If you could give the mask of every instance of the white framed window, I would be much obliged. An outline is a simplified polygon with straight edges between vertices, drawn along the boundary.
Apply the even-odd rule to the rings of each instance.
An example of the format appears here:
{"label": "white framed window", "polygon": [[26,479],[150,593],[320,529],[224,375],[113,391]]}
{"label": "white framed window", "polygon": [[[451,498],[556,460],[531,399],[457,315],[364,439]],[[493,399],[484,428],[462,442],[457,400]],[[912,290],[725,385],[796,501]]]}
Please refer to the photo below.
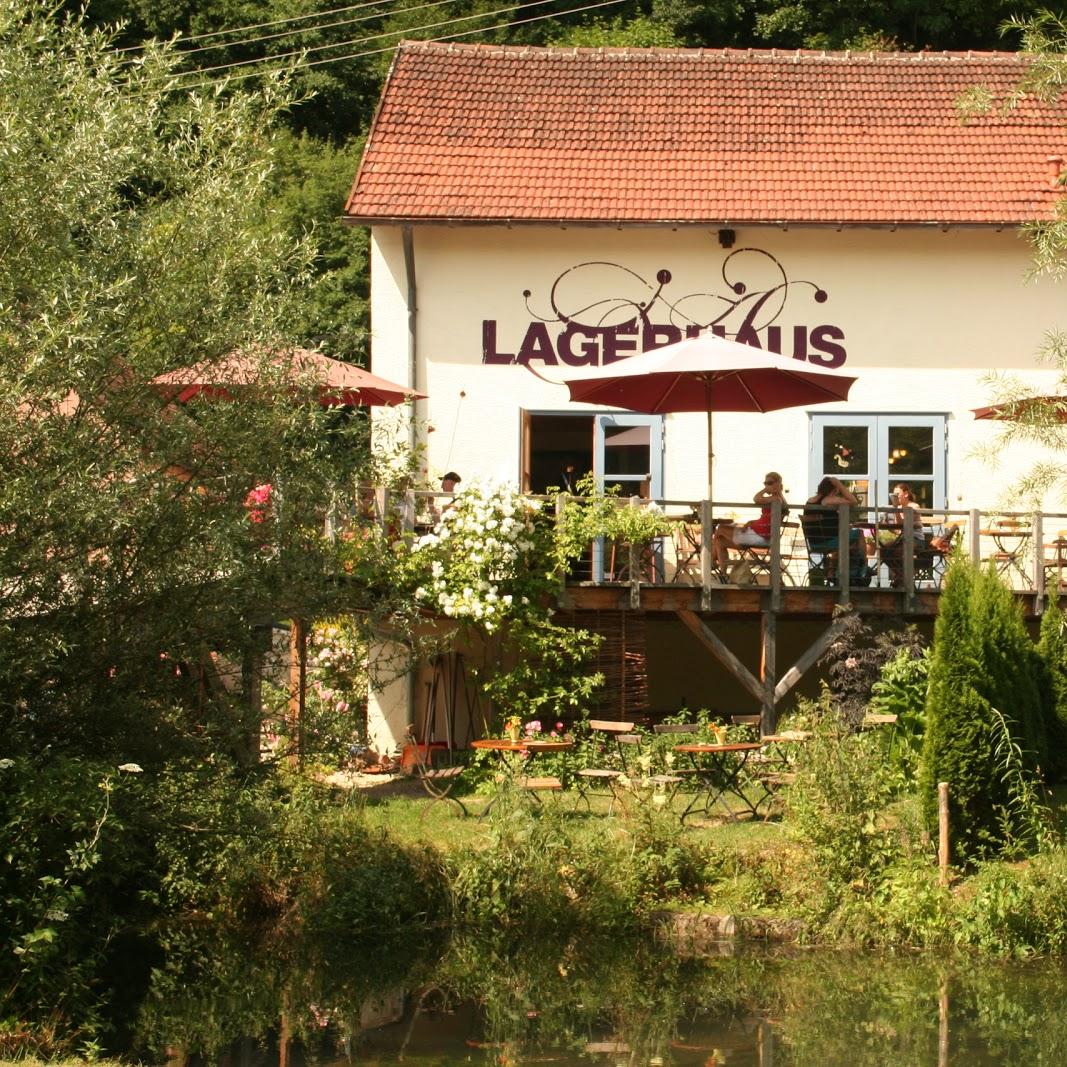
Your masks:
{"label": "white framed window", "polygon": [[809,492],[813,494],[820,480],[829,475],[837,477],[859,496],[861,503],[881,507],[889,506],[891,487],[900,482],[908,483],[920,507],[938,509],[948,507],[946,414],[817,414],[811,413],[810,420]]}

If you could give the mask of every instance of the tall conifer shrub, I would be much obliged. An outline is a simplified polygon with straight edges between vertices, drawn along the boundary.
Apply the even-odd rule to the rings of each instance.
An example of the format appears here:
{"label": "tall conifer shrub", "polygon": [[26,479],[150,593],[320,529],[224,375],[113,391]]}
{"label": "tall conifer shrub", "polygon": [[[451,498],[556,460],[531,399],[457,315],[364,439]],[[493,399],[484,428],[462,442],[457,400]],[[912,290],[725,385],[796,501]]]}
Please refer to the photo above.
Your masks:
{"label": "tall conifer shrub", "polygon": [[993,720],[992,707],[1001,711],[1032,766],[1045,752],[1037,654],[1026,632],[1020,610],[1011,595],[991,571],[981,571],[959,559],[950,568],[943,593],[931,659],[927,703],[927,726],[919,779],[924,819],[932,831],[937,824],[937,782],[949,782],[953,848],[959,860],[999,852],[1012,832],[1010,822],[1011,798],[997,750],[1001,727]]}
{"label": "tall conifer shrub", "polygon": [[1049,780],[1055,782],[1067,780],[1067,634],[1064,629],[1067,624],[1057,600],[1053,596],[1042,617],[1038,649],[1044,672],[1045,723],[1048,741],[1048,749],[1046,774]]}

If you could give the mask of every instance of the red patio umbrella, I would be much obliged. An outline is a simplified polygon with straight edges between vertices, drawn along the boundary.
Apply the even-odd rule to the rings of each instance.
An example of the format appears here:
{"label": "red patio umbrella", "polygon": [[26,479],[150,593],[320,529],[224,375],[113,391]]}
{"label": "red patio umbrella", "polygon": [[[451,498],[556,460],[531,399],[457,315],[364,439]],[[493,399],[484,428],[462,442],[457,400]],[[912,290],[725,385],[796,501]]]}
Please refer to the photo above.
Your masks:
{"label": "red patio umbrella", "polygon": [[705,411],[708,423],[708,497],[712,497],[712,415],[714,411],[763,412],[789,407],[845,400],[856,378],[840,370],[821,368],[706,332],[699,335],[606,366],[577,371],[565,378],[571,400],[617,407],[653,414]]}
{"label": "red patio umbrella", "polygon": [[[361,368],[304,348],[292,348],[270,353],[268,370],[276,370],[285,380],[313,382],[319,391],[318,401],[324,406],[395,406],[408,400],[424,398],[425,394],[377,376]],[[264,357],[260,354],[231,354],[217,361],[206,361],[157,376],[151,383],[171,399],[183,403],[197,396],[232,399],[242,388],[260,384],[264,371]]]}

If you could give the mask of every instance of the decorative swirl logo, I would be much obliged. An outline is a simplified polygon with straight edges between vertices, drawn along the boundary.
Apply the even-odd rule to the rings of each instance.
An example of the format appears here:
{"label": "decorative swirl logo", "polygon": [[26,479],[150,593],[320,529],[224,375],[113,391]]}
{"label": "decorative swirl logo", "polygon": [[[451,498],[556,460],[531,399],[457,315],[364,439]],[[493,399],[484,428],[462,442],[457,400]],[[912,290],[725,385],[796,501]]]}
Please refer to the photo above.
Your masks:
{"label": "decorative swirl logo", "polygon": [[753,247],[734,250],[722,262],[721,273],[724,289],[719,292],[693,292],[669,299],[665,291],[673,279],[670,270],[660,269],[652,282],[626,266],[606,261],[590,261],[570,267],[556,278],[549,291],[550,314],[541,314],[532,306],[530,289],[522,293],[530,316],[542,322],[597,329],[651,325],[653,318],[690,331],[718,327],[718,331],[744,340],[778,321],[793,290],[809,289],[816,304],[828,300],[827,292],[809,280],[791,280],[781,263],[770,253]]}

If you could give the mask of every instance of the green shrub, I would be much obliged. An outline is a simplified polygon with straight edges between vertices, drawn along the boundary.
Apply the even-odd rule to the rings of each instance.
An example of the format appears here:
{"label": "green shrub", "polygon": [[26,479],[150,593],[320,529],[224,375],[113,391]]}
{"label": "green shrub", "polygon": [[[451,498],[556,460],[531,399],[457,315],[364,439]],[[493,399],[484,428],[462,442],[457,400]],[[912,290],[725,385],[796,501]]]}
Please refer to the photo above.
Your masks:
{"label": "green shrub", "polygon": [[929,674],[929,649],[903,647],[883,666],[879,678],[873,685],[869,709],[872,713],[894,715],[898,718],[891,735],[892,739],[889,755],[906,783],[916,778],[926,723],[925,709]]}
{"label": "green shrub", "polygon": [[[95,1046],[107,1036],[115,1019],[131,1011],[123,995],[147,975],[144,953],[125,932],[146,914],[137,894],[150,888],[154,877],[139,811],[142,791],[136,776],[98,763],[46,755],[44,759],[7,759],[0,761],[0,986],[5,991],[3,1014],[23,1024],[23,1037],[0,1038],[0,1055],[36,1051],[49,1056]],[[129,981],[109,984],[104,976],[118,970]]]}
{"label": "green shrub", "polygon": [[885,818],[885,810],[892,794],[891,779],[876,742],[867,734],[853,734],[840,719],[825,715],[815,723],[813,734],[798,754],[796,779],[787,793],[786,821],[789,829],[810,854],[814,866],[812,884],[819,887],[815,907],[826,912],[837,906],[847,893],[859,887],[867,891],[880,880],[885,867],[900,855],[897,841]]}
{"label": "green shrub", "polygon": [[1047,606],[1041,621],[1038,651],[1044,669],[1043,688],[1045,725],[1048,737],[1048,755],[1045,770],[1049,782],[1057,782],[1067,780],[1067,636],[1063,614],[1054,595]]}
{"label": "green shrub", "polygon": [[964,897],[957,913],[957,938],[961,943],[1002,955],[1061,955],[1067,948],[1067,853],[1061,847],[1039,854],[1022,865],[988,864],[980,869]]}
{"label": "green shrub", "polygon": [[1030,773],[1045,747],[1039,685],[1040,671],[1037,655],[1023,625],[1020,611],[1009,592],[991,571],[980,571],[959,558],[950,565],[941,602],[930,666],[927,702],[927,725],[919,776],[924,821],[931,832],[937,832],[937,783],[948,781],[953,851],[959,861],[1001,853],[1017,830],[1012,824],[1012,787],[1006,772],[1002,725],[992,709],[999,709],[1026,761],[1026,773]]}
{"label": "green shrub", "polygon": [[464,927],[543,933],[598,929],[631,929],[640,924],[650,909],[668,900],[678,901],[700,895],[704,889],[705,855],[685,839],[676,815],[658,809],[653,796],[636,792],[628,798],[627,817],[617,823],[604,820],[576,820],[549,805],[533,809],[528,798],[509,781],[502,782],[493,799],[486,847],[449,858],[456,920]]}

